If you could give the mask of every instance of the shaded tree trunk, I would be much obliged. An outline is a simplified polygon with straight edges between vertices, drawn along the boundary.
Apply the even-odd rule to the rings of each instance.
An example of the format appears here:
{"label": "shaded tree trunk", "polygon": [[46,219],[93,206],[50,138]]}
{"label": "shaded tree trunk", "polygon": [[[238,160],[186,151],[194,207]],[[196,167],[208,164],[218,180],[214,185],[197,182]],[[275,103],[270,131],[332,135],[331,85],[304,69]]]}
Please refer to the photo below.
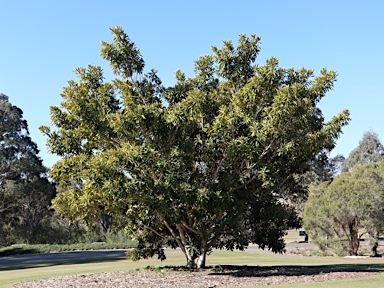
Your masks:
{"label": "shaded tree trunk", "polygon": [[107,214],[106,212],[102,211],[99,216],[99,224],[100,224],[103,231],[105,233],[111,230],[112,224],[112,219],[111,215]]}
{"label": "shaded tree trunk", "polygon": [[186,266],[189,270],[190,269],[194,268],[195,264],[194,260],[195,260],[196,256],[195,258],[194,255],[191,253],[192,252],[187,249],[189,248],[184,248],[184,251],[183,251],[186,257],[187,262]]}
{"label": "shaded tree trunk", "polygon": [[377,253],[378,243],[379,242],[375,241],[373,246],[372,249],[372,257],[378,257],[381,256]]}
{"label": "shaded tree trunk", "polygon": [[377,251],[377,250],[379,243],[379,233],[377,232],[374,236],[374,238],[372,242],[373,243],[372,248],[372,257],[381,257],[380,253],[379,255]]}
{"label": "shaded tree trunk", "polygon": [[355,217],[351,222],[349,225],[350,241],[350,250],[349,254],[353,256],[357,256],[360,243],[358,232],[358,218],[356,215]]}
{"label": "shaded tree trunk", "polygon": [[205,268],[206,264],[207,245],[206,241],[202,244],[200,251],[200,255],[195,259],[195,263],[198,269],[199,268]]}
{"label": "shaded tree trunk", "polygon": [[208,249],[207,248],[207,243],[206,241],[202,243],[202,244],[199,251],[194,251],[192,250],[193,248],[189,250],[186,248],[182,249],[186,257],[187,262],[186,267],[189,269],[196,267],[197,268],[205,268],[206,264],[206,257]]}
{"label": "shaded tree trunk", "polygon": [[202,254],[198,256],[195,260],[196,267],[199,268],[205,268],[206,264],[206,251],[202,251]]}

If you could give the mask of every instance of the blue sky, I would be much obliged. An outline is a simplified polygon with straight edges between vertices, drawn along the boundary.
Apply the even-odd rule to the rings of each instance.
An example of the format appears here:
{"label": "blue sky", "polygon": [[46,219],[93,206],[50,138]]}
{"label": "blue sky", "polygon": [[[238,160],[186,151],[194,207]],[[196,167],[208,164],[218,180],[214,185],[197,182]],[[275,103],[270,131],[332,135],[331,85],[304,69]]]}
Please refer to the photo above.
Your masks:
{"label": "blue sky", "polygon": [[146,62],[146,70],[156,69],[164,84],[171,86],[174,82],[174,71],[178,69],[193,77],[193,61],[203,54],[210,54],[212,45],[220,46],[223,40],[237,40],[239,34],[258,34],[261,38],[261,51],[257,63],[261,65],[272,56],[277,56],[282,67],[305,68],[314,69],[316,75],[323,67],[338,72],[338,80],[333,91],[319,104],[327,120],[344,109],[350,109],[352,120],[338,141],[331,155],[342,154],[346,157],[357,145],[365,130],[372,130],[384,137],[383,85],[384,77],[384,1],[376,0],[355,1],[351,0],[328,1],[271,0],[227,1],[132,1],[126,0],[94,1],[60,1],[52,0],[40,1],[0,0],[0,92],[10,96],[10,102],[24,111],[24,117],[28,122],[32,139],[37,143],[45,165],[51,167],[58,158],[48,154],[45,144],[46,139],[38,130],[39,125],[50,125],[49,106],[59,106],[61,101],[60,92],[69,79],[75,79],[74,69],[92,64],[103,66],[107,80],[112,78],[108,63],[100,57],[101,41],[112,42],[112,36],[108,28],[118,25],[122,27],[139,48]]}

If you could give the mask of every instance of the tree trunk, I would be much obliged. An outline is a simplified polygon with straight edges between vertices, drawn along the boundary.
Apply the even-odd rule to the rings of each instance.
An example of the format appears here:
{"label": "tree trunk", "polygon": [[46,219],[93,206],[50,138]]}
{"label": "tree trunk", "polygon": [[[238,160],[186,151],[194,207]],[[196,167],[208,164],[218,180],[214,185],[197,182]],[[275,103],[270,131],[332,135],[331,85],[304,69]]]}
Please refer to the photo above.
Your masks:
{"label": "tree trunk", "polygon": [[356,216],[349,225],[350,241],[350,255],[353,256],[357,256],[360,243],[358,232],[358,220]]}
{"label": "tree trunk", "polygon": [[179,244],[179,246],[182,250],[186,258],[187,263],[186,264],[186,268],[191,269],[195,267],[195,263],[196,255],[193,250],[193,248],[188,247],[190,246],[183,246],[185,245],[180,246]]}
{"label": "tree trunk", "polygon": [[203,241],[201,244],[199,256],[195,259],[195,261],[197,268],[205,268],[206,262],[207,246],[207,242],[208,241],[204,240]]}
{"label": "tree trunk", "polygon": [[378,232],[374,235],[373,239],[374,238],[372,242],[373,242],[372,249],[372,257],[381,257],[381,255],[377,253],[377,250],[379,242],[379,234]]}
{"label": "tree trunk", "polygon": [[379,242],[375,241],[373,246],[372,249],[372,257],[379,257],[379,254],[377,253],[378,243]]}
{"label": "tree trunk", "polygon": [[195,264],[193,259],[190,257],[185,257],[187,258],[187,262],[186,266],[188,269],[192,269],[193,268]]}
{"label": "tree trunk", "polygon": [[187,262],[186,267],[189,269],[196,267],[197,268],[205,268],[206,262],[207,248],[207,244],[205,241],[201,246],[199,251],[189,251],[186,247],[183,251],[186,257]]}
{"label": "tree trunk", "polygon": [[189,251],[187,247],[183,246],[184,247],[181,247],[183,252],[185,256],[187,261],[186,268],[191,269],[195,266],[194,258],[192,254],[190,252],[192,251]]}
{"label": "tree trunk", "polygon": [[202,253],[195,259],[196,267],[199,268],[205,268],[206,264],[206,252],[205,250],[200,252]]}

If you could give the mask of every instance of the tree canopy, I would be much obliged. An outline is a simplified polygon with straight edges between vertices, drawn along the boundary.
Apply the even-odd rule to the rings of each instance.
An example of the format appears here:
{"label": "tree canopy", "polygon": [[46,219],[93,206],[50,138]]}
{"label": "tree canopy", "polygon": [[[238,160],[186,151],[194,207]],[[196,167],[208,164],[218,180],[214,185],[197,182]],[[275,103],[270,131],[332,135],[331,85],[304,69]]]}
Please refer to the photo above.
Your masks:
{"label": "tree canopy", "polygon": [[322,246],[325,245],[326,240],[342,252],[345,250],[351,255],[357,255],[360,241],[360,236],[364,233],[368,232],[374,239],[380,235],[384,230],[384,212],[382,208],[384,204],[384,162],[382,161],[377,163],[373,163],[357,166],[349,172],[343,173],[332,182],[324,182],[319,185],[313,187],[303,213],[303,221],[304,227],[308,230],[314,241]]}
{"label": "tree canopy", "polygon": [[364,134],[357,147],[351,152],[347,159],[343,162],[342,167],[342,172],[350,171],[354,166],[358,165],[367,164],[373,162],[378,162],[384,159],[384,147],[381,142],[377,133],[372,131],[368,131],[364,133]]}
{"label": "tree canopy", "polygon": [[50,207],[50,200],[54,197],[55,191],[54,186],[47,180],[48,173],[46,168],[42,164],[42,160],[37,156],[38,152],[37,145],[33,142],[29,136],[27,121],[23,119],[23,113],[21,109],[11,104],[7,96],[0,93],[0,229],[0,243],[5,245],[20,241],[25,243],[38,242],[44,237],[43,227],[44,223],[51,214]]}
{"label": "tree canopy", "polygon": [[181,71],[176,71],[176,85],[165,88],[154,70],[144,74],[145,62],[135,45],[120,27],[111,28],[114,36],[113,43],[102,42],[102,57],[108,60],[117,78],[106,83],[101,68],[93,65],[75,70],[79,80],[70,80],[61,95],[64,100],[59,107],[51,107],[52,127],[44,126],[40,128],[48,137],[48,146],[51,152],[63,158],[52,167],[51,176],[66,191],[55,197],[54,208],[71,219],[95,219],[102,212],[109,214],[116,227],[120,227],[138,240],[138,247],[129,254],[133,260],[157,255],[161,259],[165,259],[163,246],[180,247],[186,257],[189,268],[195,263],[200,267],[205,265],[206,254],[213,248],[244,249],[250,242],[279,253],[284,249],[283,237],[286,229],[299,226],[299,221],[293,208],[280,199],[304,192],[294,176],[307,171],[311,160],[322,151],[333,148],[343,126],[349,122],[349,113],[345,110],[326,123],[316,105],[334,85],[337,73],[323,69],[315,78],[314,72],[303,68],[299,70],[280,68],[275,57],[260,66],[255,64],[259,50],[260,37],[240,35],[237,47],[230,41],[224,41],[222,48],[212,47],[213,54],[201,56],[195,63],[195,77],[187,78]]}

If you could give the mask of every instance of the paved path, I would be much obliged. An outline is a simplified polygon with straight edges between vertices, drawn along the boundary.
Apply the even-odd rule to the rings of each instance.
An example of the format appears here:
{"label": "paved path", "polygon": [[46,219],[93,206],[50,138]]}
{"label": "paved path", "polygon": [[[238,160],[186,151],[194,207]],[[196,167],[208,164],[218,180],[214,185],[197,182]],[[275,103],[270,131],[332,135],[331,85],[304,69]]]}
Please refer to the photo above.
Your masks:
{"label": "paved path", "polygon": [[73,260],[77,261],[83,259],[107,258],[116,257],[125,257],[125,250],[119,250],[101,250],[83,251],[63,252],[43,254],[30,254],[18,255],[12,256],[0,257],[0,267],[3,266],[15,265],[24,264],[31,264],[51,262],[58,261],[69,261]]}

